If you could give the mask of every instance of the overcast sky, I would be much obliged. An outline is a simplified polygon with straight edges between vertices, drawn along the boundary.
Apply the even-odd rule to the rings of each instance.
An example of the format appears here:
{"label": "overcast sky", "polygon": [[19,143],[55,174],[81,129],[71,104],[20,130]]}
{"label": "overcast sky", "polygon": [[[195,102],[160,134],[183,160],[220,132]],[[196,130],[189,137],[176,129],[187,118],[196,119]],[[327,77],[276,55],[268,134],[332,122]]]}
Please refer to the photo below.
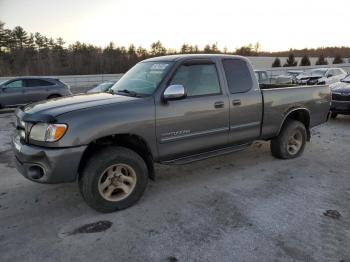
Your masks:
{"label": "overcast sky", "polygon": [[269,51],[287,50],[291,48],[295,48],[350,45],[349,22],[350,0],[334,0],[330,1],[310,0],[211,0],[102,0],[95,1],[86,0],[0,0],[0,18],[10,29],[20,24],[27,32],[39,32],[49,37],[63,37],[68,44],[78,41],[105,46],[111,41],[119,45],[128,45],[132,43],[148,48],[152,42],[159,40],[167,47],[179,49],[182,43],[198,44],[201,49],[206,43],[217,42],[220,48],[226,47],[231,50],[246,44],[260,42],[262,50]]}

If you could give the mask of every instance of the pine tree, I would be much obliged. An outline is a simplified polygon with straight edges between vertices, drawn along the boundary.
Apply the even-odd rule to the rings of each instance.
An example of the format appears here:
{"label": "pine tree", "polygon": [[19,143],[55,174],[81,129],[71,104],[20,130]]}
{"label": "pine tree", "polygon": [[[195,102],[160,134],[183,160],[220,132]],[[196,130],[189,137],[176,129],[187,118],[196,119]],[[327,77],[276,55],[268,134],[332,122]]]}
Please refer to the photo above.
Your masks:
{"label": "pine tree", "polygon": [[344,61],[340,55],[336,55],[333,61],[333,64],[340,64],[344,63]]}
{"label": "pine tree", "polygon": [[301,60],[300,65],[301,66],[310,66],[311,64],[309,57],[306,55],[304,55]]}
{"label": "pine tree", "polygon": [[296,62],[295,57],[293,53],[290,53],[290,54],[287,59],[286,64],[285,62],[284,67],[292,67],[297,66],[297,60]]}
{"label": "pine tree", "polygon": [[189,53],[190,52],[190,48],[189,45],[184,43],[181,47],[180,53],[185,54],[185,53]]}
{"label": "pine tree", "polygon": [[318,65],[327,65],[328,63],[323,54],[321,54],[318,58],[318,59],[315,64]]}
{"label": "pine tree", "polygon": [[274,62],[272,63],[272,67],[281,67],[281,62],[279,58],[275,58]]}
{"label": "pine tree", "polygon": [[211,53],[211,48],[209,44],[207,44],[206,46],[205,44],[204,51],[203,49],[204,53],[209,53],[207,54]]}
{"label": "pine tree", "polygon": [[5,29],[4,27],[5,25],[6,24],[1,21],[0,22],[0,52],[4,49],[8,47],[7,44],[7,39],[8,37]]}
{"label": "pine tree", "polygon": [[21,27],[20,26],[16,26],[13,30],[12,32],[13,40],[14,38],[16,48],[23,49],[26,45],[28,41],[28,35],[26,31]]}
{"label": "pine tree", "polygon": [[166,53],[166,49],[162,44],[160,41],[158,41],[151,44],[151,54],[154,56],[158,56],[165,55]]}

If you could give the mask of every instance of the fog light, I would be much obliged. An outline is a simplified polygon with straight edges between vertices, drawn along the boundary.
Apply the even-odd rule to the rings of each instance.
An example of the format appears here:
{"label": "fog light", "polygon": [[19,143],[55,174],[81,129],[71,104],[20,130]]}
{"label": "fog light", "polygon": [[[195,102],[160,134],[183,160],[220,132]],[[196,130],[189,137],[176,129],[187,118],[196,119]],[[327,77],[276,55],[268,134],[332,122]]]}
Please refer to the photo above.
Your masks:
{"label": "fog light", "polygon": [[39,179],[43,177],[44,173],[43,169],[39,166],[30,166],[28,169],[28,177],[32,179]]}

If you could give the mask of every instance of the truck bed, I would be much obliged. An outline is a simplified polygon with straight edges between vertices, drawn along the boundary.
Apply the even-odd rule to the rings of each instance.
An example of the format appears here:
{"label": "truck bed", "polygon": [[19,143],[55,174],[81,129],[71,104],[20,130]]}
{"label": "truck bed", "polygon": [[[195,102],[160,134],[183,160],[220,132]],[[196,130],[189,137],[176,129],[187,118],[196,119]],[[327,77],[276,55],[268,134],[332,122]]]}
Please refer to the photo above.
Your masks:
{"label": "truck bed", "polygon": [[328,85],[308,86],[300,86],[292,85],[294,86],[278,85],[264,85],[261,89],[264,104],[263,121],[261,132],[262,138],[268,138],[273,137],[278,133],[281,126],[275,124],[278,123],[282,123],[287,113],[294,108],[301,107],[308,110],[310,114],[310,127],[312,127],[327,121],[327,116],[329,111],[331,98],[330,97],[330,89]]}

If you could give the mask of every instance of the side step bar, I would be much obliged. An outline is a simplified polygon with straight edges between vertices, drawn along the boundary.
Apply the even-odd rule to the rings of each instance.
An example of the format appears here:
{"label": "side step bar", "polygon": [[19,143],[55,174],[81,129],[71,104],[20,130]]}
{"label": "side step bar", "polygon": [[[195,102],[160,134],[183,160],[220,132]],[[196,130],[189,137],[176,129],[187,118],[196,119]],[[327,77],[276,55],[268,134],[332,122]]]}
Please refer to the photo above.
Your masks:
{"label": "side step bar", "polygon": [[197,154],[192,155],[175,159],[165,161],[161,161],[160,164],[173,165],[181,165],[186,164],[197,161],[207,159],[213,157],[224,155],[234,152],[240,151],[245,149],[251,145],[251,143],[247,143],[249,144],[235,145],[237,146],[227,147],[215,150]]}

